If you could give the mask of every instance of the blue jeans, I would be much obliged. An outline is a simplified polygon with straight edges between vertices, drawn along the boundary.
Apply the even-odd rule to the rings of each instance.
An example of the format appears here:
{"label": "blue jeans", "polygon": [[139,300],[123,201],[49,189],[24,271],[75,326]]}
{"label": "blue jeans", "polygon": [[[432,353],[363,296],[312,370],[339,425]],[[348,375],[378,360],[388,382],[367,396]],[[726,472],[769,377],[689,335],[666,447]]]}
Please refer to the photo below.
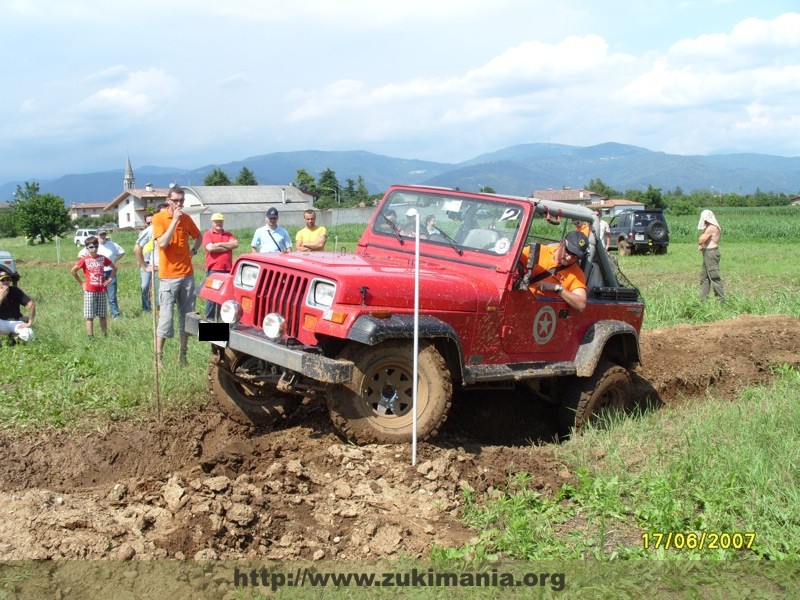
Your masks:
{"label": "blue jeans", "polygon": [[141,292],[141,302],[143,311],[150,311],[152,307],[149,292],[149,288],[152,280],[154,289],[153,290],[153,296],[156,306],[158,306],[158,299],[159,281],[158,277],[153,277],[154,273],[140,268]]}
{"label": "blue jeans", "polygon": [[118,303],[117,295],[118,281],[116,276],[114,276],[107,285],[106,290],[110,309],[112,317],[116,317],[120,315],[120,311]]}
{"label": "blue jeans", "polygon": [[[217,320],[219,316],[220,305],[210,300],[205,300],[205,318],[209,320]],[[213,273],[227,273],[230,271],[224,270],[211,270],[207,272],[207,277]]]}

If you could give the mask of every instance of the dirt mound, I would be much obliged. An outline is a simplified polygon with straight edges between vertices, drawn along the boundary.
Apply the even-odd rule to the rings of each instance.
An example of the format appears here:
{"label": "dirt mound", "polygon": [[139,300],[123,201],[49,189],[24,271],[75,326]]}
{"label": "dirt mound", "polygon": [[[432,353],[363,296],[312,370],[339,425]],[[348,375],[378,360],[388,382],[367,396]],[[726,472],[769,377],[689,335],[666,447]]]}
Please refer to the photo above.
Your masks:
{"label": "dirt mound", "polygon": [[[479,492],[504,484],[510,472],[528,472],[536,489],[550,495],[572,477],[547,444],[554,437],[553,409],[517,394],[490,393],[461,397],[440,436],[420,446],[417,466],[410,466],[410,445],[351,447],[334,434],[322,405],[310,403],[280,429],[258,430],[235,425],[212,408],[191,415],[170,415],[162,424],[114,424],[95,432],[46,431],[35,434],[0,433],[0,510],[6,516],[0,523],[0,559],[53,558],[183,558],[354,559],[426,554],[433,543],[457,547],[475,535],[458,522],[463,506],[462,488]],[[800,365],[800,321],[785,317],[743,318],[696,327],[678,327],[643,333],[641,343],[644,361],[636,377],[638,393],[657,402],[673,403],[711,388],[716,396],[730,397],[745,383],[768,380],[774,364]]]}

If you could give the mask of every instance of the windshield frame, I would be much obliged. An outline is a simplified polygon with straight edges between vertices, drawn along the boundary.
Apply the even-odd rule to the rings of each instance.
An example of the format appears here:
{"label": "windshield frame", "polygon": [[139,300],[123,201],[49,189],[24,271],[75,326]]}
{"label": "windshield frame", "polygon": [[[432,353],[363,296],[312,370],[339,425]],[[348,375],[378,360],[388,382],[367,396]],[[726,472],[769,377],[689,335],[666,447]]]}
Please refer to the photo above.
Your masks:
{"label": "windshield frame", "polygon": [[415,213],[420,216],[420,245],[428,247],[441,247],[459,255],[468,252],[499,258],[507,256],[515,247],[525,222],[526,209],[522,203],[508,198],[482,195],[461,195],[443,190],[411,190],[405,189],[391,190],[371,223],[371,232],[376,235],[397,240],[403,245],[414,246]]}

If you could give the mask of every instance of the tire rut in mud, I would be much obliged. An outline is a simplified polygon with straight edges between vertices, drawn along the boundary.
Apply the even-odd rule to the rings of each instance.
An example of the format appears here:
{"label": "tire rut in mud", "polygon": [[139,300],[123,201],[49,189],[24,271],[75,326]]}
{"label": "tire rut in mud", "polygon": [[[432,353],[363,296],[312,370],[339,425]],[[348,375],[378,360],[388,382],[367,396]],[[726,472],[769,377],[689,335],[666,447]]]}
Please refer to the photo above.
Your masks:
{"label": "tire rut in mud", "polygon": [[[356,559],[426,554],[432,543],[458,547],[475,534],[460,523],[464,487],[479,492],[506,484],[508,473],[528,472],[532,487],[544,494],[555,493],[572,476],[551,450],[558,418],[554,407],[519,394],[500,395],[496,392],[459,395],[440,434],[420,446],[418,465],[410,466],[410,445],[349,446],[335,433],[323,404],[307,401],[287,421],[269,429],[240,426],[226,419],[212,406],[191,414],[169,414],[162,423],[115,423],[88,431],[0,432],[0,509],[6,517],[0,525],[0,559],[59,558],[185,558]],[[731,398],[747,383],[769,381],[774,364],[800,365],[800,319],[774,317],[746,317],[694,327],[682,326],[642,333],[643,364],[632,377],[638,399],[673,404],[709,389],[716,397]]]}

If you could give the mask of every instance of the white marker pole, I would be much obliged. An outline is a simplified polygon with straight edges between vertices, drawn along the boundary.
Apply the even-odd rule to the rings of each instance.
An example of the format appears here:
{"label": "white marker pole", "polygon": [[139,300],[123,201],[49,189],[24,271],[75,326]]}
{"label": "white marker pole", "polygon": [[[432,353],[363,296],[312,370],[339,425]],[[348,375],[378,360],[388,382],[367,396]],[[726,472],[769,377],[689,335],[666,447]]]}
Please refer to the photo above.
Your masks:
{"label": "white marker pole", "polygon": [[418,369],[419,341],[419,260],[420,258],[419,249],[420,223],[419,212],[415,216],[415,250],[414,273],[414,307],[413,336],[414,340],[413,347],[412,407],[412,413],[413,417],[412,426],[412,466],[415,466],[417,461],[417,423]]}

